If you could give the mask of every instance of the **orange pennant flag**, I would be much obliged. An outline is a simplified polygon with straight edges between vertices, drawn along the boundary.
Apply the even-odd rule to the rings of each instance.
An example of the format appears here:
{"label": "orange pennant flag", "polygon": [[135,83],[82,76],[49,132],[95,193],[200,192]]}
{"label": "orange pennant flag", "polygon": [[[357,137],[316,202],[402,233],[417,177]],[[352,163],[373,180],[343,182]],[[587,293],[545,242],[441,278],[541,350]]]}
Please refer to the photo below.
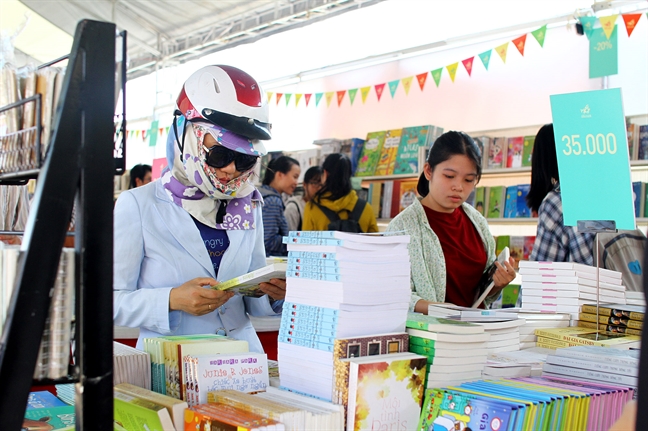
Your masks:
{"label": "orange pennant flag", "polygon": [[426,73],[423,73],[416,75],[417,80],[419,84],[421,91],[423,91],[426,81],[428,74],[428,72],[424,72]]}
{"label": "orange pennant flag", "polygon": [[380,101],[385,85],[385,83],[381,83],[383,84],[378,84],[374,86],[377,96],[379,102]]}
{"label": "orange pennant flag", "polygon": [[462,62],[464,66],[467,71],[469,76],[471,76],[472,69],[474,56],[467,59],[463,60],[462,61]]}
{"label": "orange pennant flag", "polygon": [[622,16],[625,23],[626,28],[628,36],[630,36],[635,28],[638,21],[641,18],[642,14],[623,14]]}
{"label": "orange pennant flag", "polygon": [[276,104],[278,105],[281,98],[282,98],[283,94],[284,93],[276,93]]}
{"label": "orange pennant flag", "polygon": [[407,96],[409,92],[413,77],[411,76],[406,78],[401,79],[401,82],[405,92]]}
{"label": "orange pennant flag", "polygon": [[512,40],[513,43],[518,50],[523,57],[524,55],[524,51],[526,39],[527,34],[524,34],[524,35]]}
{"label": "orange pennant flag", "polygon": [[368,87],[363,87],[360,89],[361,93],[362,100],[363,104],[364,104],[369,93],[371,89],[371,86],[366,86]]}
{"label": "orange pennant flag", "polygon": [[325,95],[327,103],[327,107],[329,107],[333,96],[336,93],[334,92],[326,92]]}
{"label": "orange pennant flag", "polygon": [[270,101],[272,97],[272,95],[275,93],[271,92],[267,92],[267,103],[270,103]]}
{"label": "orange pennant flag", "polygon": [[507,50],[509,42],[507,42],[495,48],[496,51],[504,63],[506,62]]}
{"label": "orange pennant flag", "polygon": [[346,90],[340,90],[342,91],[337,91],[337,97],[338,107],[342,106],[341,105],[341,103],[346,93]]}
{"label": "orange pennant flag", "polygon": [[446,68],[448,71],[452,82],[454,82],[456,73],[458,66],[458,62],[446,66]]}
{"label": "orange pennant flag", "polygon": [[612,15],[604,17],[600,17],[599,20],[601,24],[603,30],[605,34],[607,39],[609,39],[610,38],[615,26],[615,22],[617,18],[617,14],[613,15]]}
{"label": "orange pennant flag", "polygon": [[302,94],[298,94],[300,93],[296,94],[295,95],[295,106],[297,106],[302,96]]}
{"label": "orange pennant flag", "polygon": [[306,106],[307,108],[308,106],[308,105],[312,95],[313,94],[309,93],[304,95]]}

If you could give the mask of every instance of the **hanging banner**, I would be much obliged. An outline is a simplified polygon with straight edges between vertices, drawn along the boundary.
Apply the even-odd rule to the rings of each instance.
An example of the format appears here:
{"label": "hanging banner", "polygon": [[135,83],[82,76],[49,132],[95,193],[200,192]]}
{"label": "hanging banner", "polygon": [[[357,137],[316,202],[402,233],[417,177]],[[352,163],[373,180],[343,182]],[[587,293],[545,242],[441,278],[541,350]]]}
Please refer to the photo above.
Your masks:
{"label": "hanging banner", "polygon": [[312,95],[313,94],[309,93],[304,95],[306,107],[308,107],[308,105]]}
{"label": "hanging banner", "polygon": [[458,66],[458,62],[456,63],[451,64],[445,67],[447,69],[452,82],[454,83],[456,73]]}
{"label": "hanging banner", "polygon": [[407,96],[409,93],[409,92],[413,77],[411,76],[406,78],[401,79],[401,81],[403,85],[404,90]]}
{"label": "hanging banner", "polygon": [[579,17],[579,20],[582,26],[583,26],[583,30],[588,39],[591,39],[591,35],[594,30],[595,25],[598,20],[598,18],[594,16],[591,16],[587,17]]}
{"label": "hanging banner", "polygon": [[610,15],[612,16],[600,17],[599,19],[602,28],[605,33],[605,34],[608,39],[610,38],[612,33],[616,26],[615,25],[616,20],[618,15]]}
{"label": "hanging banner", "polygon": [[593,31],[589,41],[590,42],[589,63],[589,78],[595,78],[618,74],[618,59],[617,26],[615,26],[610,38],[608,39],[603,28],[598,28]]}
{"label": "hanging banner", "polygon": [[351,89],[347,91],[349,92],[348,93],[350,101],[350,105],[352,106],[358,89]]}
{"label": "hanging banner", "polygon": [[300,100],[302,96],[303,95],[298,93],[296,94],[295,95],[295,106],[298,106]]}
{"label": "hanging banner", "polygon": [[440,81],[443,69],[444,68],[441,68],[431,71],[431,74],[438,88]]}
{"label": "hanging banner", "polygon": [[491,55],[492,51],[492,49],[479,54],[479,56],[486,70],[488,71],[488,68]]}
{"label": "hanging banner", "polygon": [[331,91],[332,92],[326,92],[325,94],[327,105],[327,107],[330,107],[330,104],[332,100],[333,95],[334,97],[335,92]]}
{"label": "hanging banner", "polygon": [[278,105],[281,98],[282,98],[283,94],[284,93],[276,93],[276,105]]}
{"label": "hanging banner", "polygon": [[597,220],[615,220],[617,229],[635,230],[635,217],[625,120],[620,88],[608,89],[550,96],[564,216],[564,225],[576,226],[578,221]]}
{"label": "hanging banner", "polygon": [[270,103],[272,96],[275,93],[271,92],[267,92],[267,103]]}
{"label": "hanging banner", "polygon": [[372,87],[368,86],[367,87],[363,87],[360,89],[361,93],[362,100],[363,104],[364,104],[369,93]]}
{"label": "hanging banner", "polygon": [[507,50],[509,43],[510,42],[507,42],[503,44],[495,48],[495,49],[497,53],[500,57],[502,59],[503,63],[506,63]]}
{"label": "hanging banner", "polygon": [[423,73],[416,75],[417,80],[421,91],[423,91],[426,81],[428,74],[428,72],[424,72],[426,73]]}
{"label": "hanging banner", "polygon": [[629,37],[632,33],[637,23],[641,17],[641,14],[623,14],[622,16],[625,24],[628,36]]}
{"label": "hanging banner", "polygon": [[379,101],[380,101],[383,91],[384,91],[385,83],[381,83],[383,84],[378,84],[374,86],[378,100]]}
{"label": "hanging banner", "polygon": [[341,90],[343,91],[337,91],[337,102],[339,108],[340,106],[342,101],[346,93],[346,90]]}
{"label": "hanging banner", "polygon": [[545,24],[544,26],[536,30],[531,32],[531,33],[540,45],[542,48],[544,43],[545,38],[547,25]]}
{"label": "hanging banner", "polygon": [[512,40],[513,43],[522,56],[524,56],[524,51],[526,40],[526,34],[524,35]]}
{"label": "hanging banner", "polygon": [[462,61],[463,64],[469,76],[471,76],[471,75],[473,64],[474,57],[471,57],[471,58],[463,60]]}
{"label": "hanging banner", "polygon": [[390,81],[388,84],[392,99],[393,99],[396,91],[400,82],[401,81],[397,79],[397,80]]}
{"label": "hanging banner", "polygon": [[158,134],[158,120],[156,120],[151,123],[151,126],[149,132],[149,146],[154,147],[156,146]]}
{"label": "hanging banner", "polygon": [[318,106],[322,98],[323,94],[324,93],[316,93],[316,107]]}
{"label": "hanging banner", "polygon": [[285,101],[287,107],[288,105],[292,95],[292,93],[285,93]]}

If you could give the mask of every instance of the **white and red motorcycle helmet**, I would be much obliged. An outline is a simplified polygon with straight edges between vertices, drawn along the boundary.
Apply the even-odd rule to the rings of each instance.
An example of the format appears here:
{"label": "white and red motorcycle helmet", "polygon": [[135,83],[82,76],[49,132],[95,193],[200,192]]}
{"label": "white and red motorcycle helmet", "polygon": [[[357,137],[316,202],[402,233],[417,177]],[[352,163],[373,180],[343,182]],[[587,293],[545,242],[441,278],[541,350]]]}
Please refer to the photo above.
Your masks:
{"label": "white and red motorcycle helmet", "polygon": [[265,96],[256,80],[245,72],[235,67],[223,65],[210,65],[202,68],[192,74],[185,82],[177,100],[177,107],[181,114],[189,121],[204,120],[222,127],[235,133],[253,140],[271,140],[271,125],[269,121],[269,109]]}

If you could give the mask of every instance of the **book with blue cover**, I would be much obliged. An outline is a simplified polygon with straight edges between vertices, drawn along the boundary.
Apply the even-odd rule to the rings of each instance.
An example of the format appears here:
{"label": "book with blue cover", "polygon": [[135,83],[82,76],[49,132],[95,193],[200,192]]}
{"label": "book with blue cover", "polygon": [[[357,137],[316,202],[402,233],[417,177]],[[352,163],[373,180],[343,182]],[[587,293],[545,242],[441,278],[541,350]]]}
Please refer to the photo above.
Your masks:
{"label": "book with blue cover", "polygon": [[436,126],[418,126],[416,127],[407,127],[403,128],[397,154],[395,161],[394,174],[418,174],[423,169],[418,164],[418,160],[419,148],[424,147],[428,147],[431,143],[434,136],[433,130]]}
{"label": "book with blue cover", "polygon": [[64,402],[60,399],[48,391],[34,391],[29,394],[27,406],[27,410],[34,409],[40,409],[44,408],[64,406],[68,406],[68,404]]}
{"label": "book with blue cover", "polygon": [[517,185],[516,185],[506,187],[506,191],[504,209],[504,213],[503,217],[508,218],[515,218],[517,214]]}
{"label": "book with blue cover", "polygon": [[518,184],[517,187],[517,212],[515,217],[531,217],[531,211],[527,204],[526,198],[529,192],[530,188],[530,184]]}

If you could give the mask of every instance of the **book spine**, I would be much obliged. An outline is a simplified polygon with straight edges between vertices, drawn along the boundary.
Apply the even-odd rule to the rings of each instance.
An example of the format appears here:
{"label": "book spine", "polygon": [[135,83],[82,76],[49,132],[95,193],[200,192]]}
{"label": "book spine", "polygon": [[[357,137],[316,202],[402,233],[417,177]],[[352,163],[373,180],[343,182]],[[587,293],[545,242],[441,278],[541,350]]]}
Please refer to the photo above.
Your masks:
{"label": "book spine", "polygon": [[287,262],[287,269],[293,270],[298,269],[313,270],[321,268],[339,268],[339,263],[337,260],[319,259],[311,259],[289,258]]}
{"label": "book spine", "polygon": [[295,345],[320,350],[328,352],[333,352],[333,343],[323,343],[318,341],[292,337],[278,336],[278,343],[283,343]]}
{"label": "book spine", "polygon": [[339,310],[328,308],[314,306],[289,302],[284,302],[283,309],[284,315],[295,316],[301,315],[306,316],[308,315],[313,316],[318,316],[322,315],[339,317]]}
{"label": "book spine", "polygon": [[300,244],[305,245],[328,246],[344,246],[344,240],[328,238],[322,238],[292,237],[283,237],[283,244]]}
{"label": "book spine", "polygon": [[435,340],[428,339],[422,337],[410,336],[409,341],[410,344],[432,348],[434,348],[435,344]]}
{"label": "book spine", "polygon": [[336,239],[336,231],[290,231],[288,237],[291,238],[311,238],[332,239]]}
{"label": "book spine", "polygon": [[342,276],[337,274],[323,273],[314,272],[296,271],[290,271],[289,269],[286,273],[286,278],[294,278],[309,279],[321,281],[338,282],[342,282]]}
{"label": "book spine", "polygon": [[281,326],[291,327],[292,325],[298,326],[305,325],[309,327],[316,327],[320,325],[328,325],[332,327],[338,323],[338,316],[319,315],[315,316],[303,315],[298,315],[296,316],[291,316],[281,321]]}
{"label": "book spine", "polygon": [[280,330],[294,330],[311,331],[315,333],[318,331],[330,331],[335,332],[337,329],[337,322],[333,322],[309,321],[302,320],[298,322],[289,322],[284,320],[280,325]]}
{"label": "book spine", "polygon": [[580,378],[613,383],[635,387],[637,386],[637,378],[633,377],[623,376],[615,374],[595,371],[551,364],[545,363],[543,367],[543,371],[558,374]]}
{"label": "book spine", "polygon": [[551,338],[547,338],[543,336],[538,335],[537,344],[540,348],[540,344],[543,343],[543,347],[552,346],[547,348],[555,349],[558,348],[569,347],[573,345],[566,341]]}
{"label": "book spine", "polygon": [[[616,311],[625,315],[632,320],[644,321],[644,313],[624,310],[621,308],[617,309],[613,309],[605,307],[599,307],[599,316],[601,315],[612,316],[614,311]],[[596,315],[597,314],[595,305],[587,304],[583,304],[581,307],[582,312]]]}
{"label": "book spine", "polygon": [[314,337],[320,337],[334,339],[337,334],[337,329],[304,328],[280,328],[278,332],[278,336],[295,337],[306,339],[314,339]]}
{"label": "book spine", "polygon": [[420,354],[428,357],[429,358],[433,358],[435,355],[435,350],[433,347],[416,345],[417,344],[410,344],[409,350],[414,353]]}
{"label": "book spine", "polygon": [[601,372],[613,373],[633,377],[637,377],[638,373],[638,366],[628,366],[615,363],[601,361],[600,357],[596,360],[588,360],[571,357],[549,355],[547,358],[546,363],[563,366],[583,369]]}
{"label": "book spine", "polygon": [[288,251],[288,255],[289,261],[292,257],[292,259],[317,259],[330,260],[337,261],[336,253],[330,252],[319,252],[313,251],[315,252],[305,251]]}

